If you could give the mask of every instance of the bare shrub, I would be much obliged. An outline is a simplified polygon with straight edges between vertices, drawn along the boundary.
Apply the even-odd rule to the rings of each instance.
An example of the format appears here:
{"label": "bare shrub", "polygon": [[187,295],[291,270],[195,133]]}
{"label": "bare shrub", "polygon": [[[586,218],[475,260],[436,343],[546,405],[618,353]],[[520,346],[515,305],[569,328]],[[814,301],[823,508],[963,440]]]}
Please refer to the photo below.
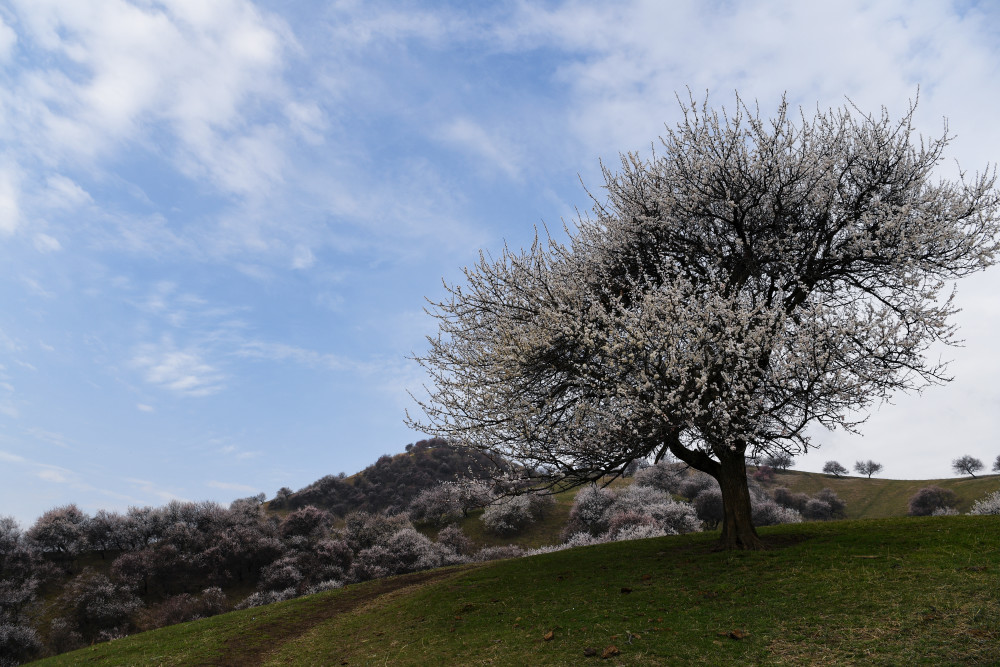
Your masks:
{"label": "bare shrub", "polygon": [[937,509],[952,507],[957,503],[957,499],[953,491],[936,486],[930,486],[919,489],[909,500],[909,516],[929,516]]}
{"label": "bare shrub", "polygon": [[700,491],[694,499],[693,503],[697,516],[708,528],[714,529],[722,522],[724,514],[724,509],[721,489],[717,488],[707,488]]}
{"label": "bare shrub", "polygon": [[798,493],[793,493],[788,489],[784,487],[777,487],[771,491],[771,496],[775,502],[785,507],[793,509],[801,513],[804,509],[809,498],[806,494]]}

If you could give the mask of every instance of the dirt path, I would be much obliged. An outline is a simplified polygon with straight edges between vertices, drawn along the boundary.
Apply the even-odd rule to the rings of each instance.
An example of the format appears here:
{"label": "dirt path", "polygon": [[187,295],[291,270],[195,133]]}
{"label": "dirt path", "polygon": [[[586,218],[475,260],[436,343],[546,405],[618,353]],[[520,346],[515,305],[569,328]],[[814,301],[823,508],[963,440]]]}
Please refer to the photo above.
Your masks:
{"label": "dirt path", "polygon": [[[225,645],[225,657],[210,664],[222,667],[242,667],[262,664],[268,654],[309,631],[315,626],[339,615],[348,613],[387,594],[406,588],[418,587],[436,581],[450,578],[475,566],[465,566],[457,568],[436,569],[371,581],[359,586],[353,586],[330,598],[323,606],[316,609],[305,618],[293,617],[267,622],[254,626],[252,636],[243,635],[229,639]],[[266,637],[266,641],[261,641],[261,637]]]}

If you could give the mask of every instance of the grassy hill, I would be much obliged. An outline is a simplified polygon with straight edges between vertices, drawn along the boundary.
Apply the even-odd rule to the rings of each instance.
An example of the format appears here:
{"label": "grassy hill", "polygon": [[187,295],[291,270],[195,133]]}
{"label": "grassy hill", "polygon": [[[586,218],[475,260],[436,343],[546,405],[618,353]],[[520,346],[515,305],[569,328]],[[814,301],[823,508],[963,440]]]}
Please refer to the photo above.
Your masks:
{"label": "grassy hill", "polygon": [[996,664],[996,647],[1000,637],[1000,518],[963,516],[807,523],[762,529],[761,533],[773,549],[756,553],[712,552],[713,534],[696,534],[595,546],[509,561],[437,570],[356,585],[336,591],[161,629],[51,658],[41,664],[416,665],[439,664],[551,665],[604,664],[680,665],[689,664]]}
{"label": "grassy hill", "polygon": [[875,478],[849,477],[836,478],[825,474],[790,470],[777,473],[775,483],[769,487],[786,486],[792,491],[811,495],[824,488],[832,488],[847,504],[846,512],[848,518],[879,518],[905,516],[908,512],[909,499],[922,487],[937,486],[954,491],[959,501],[957,508],[960,512],[967,512],[974,502],[995,491],[1000,490],[1000,475],[981,475],[974,478],[968,477],[928,480],[899,480]]}

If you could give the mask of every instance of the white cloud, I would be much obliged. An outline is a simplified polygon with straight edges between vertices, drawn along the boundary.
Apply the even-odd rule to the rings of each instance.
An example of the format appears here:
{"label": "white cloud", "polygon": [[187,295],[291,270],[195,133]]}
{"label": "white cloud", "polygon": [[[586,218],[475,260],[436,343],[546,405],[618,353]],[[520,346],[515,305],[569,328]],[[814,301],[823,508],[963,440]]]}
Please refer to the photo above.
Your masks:
{"label": "white cloud", "polygon": [[168,336],[159,343],[142,345],[131,360],[132,365],[142,371],[147,382],[181,395],[193,397],[202,397],[217,393],[223,389],[225,377],[219,370],[203,360],[201,351],[195,348],[177,349]]}
{"label": "white cloud", "polygon": [[140,411],[140,412],[151,413],[155,412],[155,408],[147,404],[140,403],[136,404],[136,409]]}
{"label": "white cloud", "polygon": [[[896,114],[921,84],[926,102],[939,98],[945,111],[949,102],[981,88],[977,96],[994,97],[995,86],[984,85],[983,65],[996,62],[996,48],[981,30],[977,13],[971,10],[962,18],[954,13],[951,3],[925,2],[762,3],[738,2],[724,5],[689,1],[668,3],[644,0],[627,3],[564,2],[549,9],[523,3],[515,21],[498,32],[514,48],[525,49],[549,44],[574,56],[559,67],[557,79],[574,93],[568,120],[592,152],[606,156],[629,150],[645,150],[676,113],[675,91],[685,96],[688,85],[697,99],[710,90],[713,105],[732,105],[735,88],[749,101],[760,100],[763,113],[769,113],[785,91],[792,102],[810,107],[843,104],[847,94],[864,109],[876,110],[884,103]],[[926,117],[940,119],[937,101],[933,112]]]}
{"label": "white cloud", "polygon": [[491,165],[507,174],[510,178],[517,178],[519,174],[519,169],[512,144],[501,139],[493,132],[489,132],[473,120],[468,118],[457,118],[443,127],[438,135],[447,142],[457,146],[479,159],[484,160]]}
{"label": "white cloud", "polygon": [[302,245],[298,245],[294,250],[292,260],[292,269],[306,269],[312,266],[315,262],[315,256],[308,246]]}
{"label": "white cloud", "polygon": [[0,17],[0,62],[9,60],[13,50],[17,42],[17,36],[14,30],[4,22],[2,17]]}
{"label": "white cloud", "polygon": [[322,144],[324,140],[324,133],[328,125],[324,113],[314,101],[306,103],[293,101],[288,103],[285,107],[285,113],[290,123],[292,129],[308,143],[314,145]]}
{"label": "white cloud", "polygon": [[322,353],[316,351],[282,343],[274,343],[259,341],[246,341],[237,349],[237,354],[247,358],[274,361],[290,361],[316,370],[361,370],[366,368],[366,364],[346,359],[334,354]]}
{"label": "white cloud", "polygon": [[36,475],[43,480],[55,483],[65,483],[69,481],[63,473],[55,469],[49,468],[40,470]]}
{"label": "white cloud", "polygon": [[47,234],[39,233],[34,236],[34,243],[36,250],[44,254],[58,251],[62,249],[61,243],[55,238]]}
{"label": "white cloud", "polygon": [[51,291],[47,290],[37,281],[31,278],[22,275],[21,280],[29,290],[32,293],[42,298],[49,299],[53,298],[55,295]]}
{"label": "white cloud", "polygon": [[93,203],[91,195],[73,180],[60,174],[53,174],[47,178],[46,184],[47,188],[43,196],[48,207],[55,209],[74,210]]}
{"label": "white cloud", "polygon": [[182,139],[186,157],[206,166],[219,183],[234,187],[231,177],[212,168],[220,134],[238,140],[248,132],[251,137],[259,128],[243,125],[245,107],[253,98],[274,96],[280,86],[278,77],[286,40],[280,20],[262,15],[249,1],[232,0],[198,3],[170,0],[156,4],[134,4],[120,0],[88,0],[67,4],[59,0],[20,0],[17,4],[22,22],[36,44],[72,65],[71,76],[52,69],[37,69],[32,77],[37,117],[46,129],[49,146],[84,155],[97,155],[114,148],[121,141],[141,139],[147,123],[165,123]]}
{"label": "white cloud", "polygon": [[127,482],[135,488],[148,495],[156,497],[166,502],[174,500],[185,502],[189,500],[171,490],[162,488],[151,481],[138,478],[125,478],[123,481]]}
{"label": "white cloud", "polygon": [[9,235],[14,233],[19,226],[21,214],[20,207],[20,189],[17,175],[12,167],[0,165],[0,235]]}
{"label": "white cloud", "polygon": [[24,457],[4,451],[0,450],[0,459],[12,463],[29,463]]}

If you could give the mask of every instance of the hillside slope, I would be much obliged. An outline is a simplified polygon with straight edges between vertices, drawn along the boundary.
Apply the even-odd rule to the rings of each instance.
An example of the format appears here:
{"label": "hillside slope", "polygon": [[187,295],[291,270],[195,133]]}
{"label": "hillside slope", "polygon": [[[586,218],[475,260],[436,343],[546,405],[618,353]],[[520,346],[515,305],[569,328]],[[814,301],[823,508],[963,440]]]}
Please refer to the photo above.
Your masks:
{"label": "hillside slope", "polygon": [[1000,475],[980,475],[975,478],[967,477],[930,480],[902,480],[856,477],[845,477],[837,478],[824,474],[790,470],[777,473],[775,483],[767,488],[784,486],[793,491],[812,495],[823,488],[830,488],[847,503],[846,511],[848,519],[877,518],[907,516],[909,499],[922,487],[937,486],[954,491],[959,501],[957,508],[960,512],[967,512],[974,502],[995,491],[1000,490]]}
{"label": "hillside slope", "polygon": [[995,664],[995,648],[1000,638],[1000,599],[982,592],[995,589],[1000,572],[999,517],[936,517],[796,524],[761,530],[772,550],[754,553],[712,552],[713,535],[697,534],[601,545],[492,564],[445,569],[354,586],[332,592],[166,628],[59,656],[40,664],[213,664],[576,665],[607,654],[610,664],[674,665],[701,664]]}

